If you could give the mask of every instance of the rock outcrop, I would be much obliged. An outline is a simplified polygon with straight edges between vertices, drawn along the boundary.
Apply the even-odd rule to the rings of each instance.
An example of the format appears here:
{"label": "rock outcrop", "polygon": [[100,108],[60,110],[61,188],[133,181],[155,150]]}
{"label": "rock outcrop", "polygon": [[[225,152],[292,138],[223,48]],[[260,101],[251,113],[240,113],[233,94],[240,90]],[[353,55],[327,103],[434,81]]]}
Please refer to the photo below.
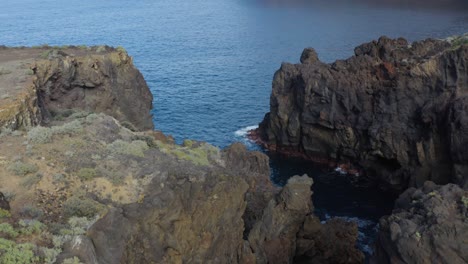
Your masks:
{"label": "rock outcrop", "polygon": [[[140,73],[133,66],[130,58],[123,50],[106,47],[88,49],[68,47],[60,49],[18,49],[21,55],[34,59],[28,62],[28,74],[23,83],[31,84],[38,122],[29,121],[0,133],[0,208],[5,208],[0,217],[3,237],[0,241],[0,262],[5,263],[15,256],[16,263],[67,263],[74,262],[111,264],[128,263],[291,263],[298,253],[335,263],[342,258],[341,253],[332,254],[323,248],[341,248],[327,244],[331,240],[311,245],[315,235],[304,222],[312,217],[311,186],[313,180],[305,175],[292,177],[283,189],[275,187],[270,182],[269,159],[264,153],[248,151],[244,145],[237,143],[221,150],[207,143],[187,140],[181,145],[175,144],[173,139],[157,131],[138,131],[152,128],[150,115],[151,95]],[[329,224],[317,224],[313,232],[330,232]],[[352,232],[348,232],[343,239],[349,240],[350,251],[356,250]],[[16,91],[8,100],[0,100],[0,110],[5,109],[6,102],[15,102]],[[17,72],[2,79],[7,84]],[[1,195],[7,192],[11,202]],[[342,228],[346,229],[347,223],[338,223]],[[0,63],[5,55],[0,52]],[[33,126],[41,121],[42,126]]]}
{"label": "rock outcrop", "polygon": [[131,129],[140,131],[154,128],[150,112],[152,107],[152,95],[142,75],[135,67],[130,56],[121,48],[116,49],[105,46],[87,48],[79,47],[10,48],[0,48],[0,92],[2,92],[0,114],[0,129],[15,129],[34,126],[41,123],[45,125],[53,116],[63,117],[72,110],[92,111],[98,113],[105,113],[117,119]]}
{"label": "rock outcrop", "polygon": [[311,187],[313,182],[306,174],[301,177],[297,176],[291,178],[278,196],[270,201],[267,206],[263,211],[263,216],[253,227],[249,235],[248,240],[258,263],[292,263],[296,250],[296,237],[304,221],[307,214],[313,211],[311,199],[304,199],[304,197],[312,197]]}
{"label": "rock outcrop", "polygon": [[356,248],[358,232],[357,224],[353,222],[348,222],[339,218],[332,218],[323,225],[315,215],[309,215],[306,219],[298,235],[297,242],[297,248],[295,256],[295,263],[322,263],[339,264],[364,263],[364,254]]}
{"label": "rock outcrop", "polygon": [[301,64],[284,63],[274,76],[270,107],[270,112],[266,115],[257,132],[265,145],[272,150],[299,155],[323,161],[336,161],[343,164],[351,162],[364,169],[365,175],[383,189],[401,192],[409,186],[421,186],[427,179],[442,184],[453,182],[466,186],[468,171],[468,151],[465,147],[468,143],[468,42],[466,36],[447,40],[430,39],[409,44],[405,39],[390,39],[382,36],[379,40],[358,46],[353,57],[328,64],[317,61],[317,55],[313,49],[306,49],[301,57]]}
{"label": "rock outcrop", "polygon": [[100,112],[110,115],[125,124],[133,125],[138,130],[146,130],[154,128],[150,111],[152,107],[152,95],[142,75],[135,67],[132,62],[132,58],[122,49],[113,49],[105,46],[106,51],[98,52],[87,52],[82,55],[70,55],[74,50],[65,50],[61,52],[50,51],[48,58],[37,62],[34,69],[37,76],[36,87],[38,91],[39,105],[42,110],[43,118],[48,118],[52,114],[56,114],[68,109],[79,109],[87,111]]}
{"label": "rock outcrop", "polygon": [[420,189],[410,188],[401,195],[396,202],[392,215],[382,218],[376,244],[376,250],[372,262],[381,264],[390,263],[440,263],[455,264],[468,262],[468,245],[466,241],[468,234],[468,192],[453,184],[449,184],[442,186],[427,181]]}
{"label": "rock outcrop", "polygon": [[0,192],[0,209],[6,210],[10,210],[10,206],[8,201],[4,195],[4,194]]}

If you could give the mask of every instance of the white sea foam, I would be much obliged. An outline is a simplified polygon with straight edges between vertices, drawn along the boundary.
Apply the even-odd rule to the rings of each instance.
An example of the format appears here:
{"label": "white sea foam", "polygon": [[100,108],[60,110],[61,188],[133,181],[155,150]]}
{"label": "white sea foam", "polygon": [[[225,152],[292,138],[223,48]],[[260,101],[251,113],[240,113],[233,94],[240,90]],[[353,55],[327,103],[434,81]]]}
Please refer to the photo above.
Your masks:
{"label": "white sea foam", "polygon": [[248,131],[258,128],[258,125],[254,125],[256,126],[248,126],[240,129],[234,132],[235,135],[239,137],[246,137],[246,136],[248,132]]}
{"label": "white sea foam", "polygon": [[347,174],[347,172],[341,168],[340,167],[336,167],[338,168],[335,168],[335,171],[343,175]]}

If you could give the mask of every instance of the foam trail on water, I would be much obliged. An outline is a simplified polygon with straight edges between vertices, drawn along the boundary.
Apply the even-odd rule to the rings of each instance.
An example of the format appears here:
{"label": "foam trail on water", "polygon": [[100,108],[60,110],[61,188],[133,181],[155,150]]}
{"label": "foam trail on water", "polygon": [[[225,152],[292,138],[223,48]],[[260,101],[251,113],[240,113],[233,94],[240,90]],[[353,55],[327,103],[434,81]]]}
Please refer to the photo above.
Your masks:
{"label": "foam trail on water", "polygon": [[254,125],[256,126],[248,126],[240,129],[234,132],[235,135],[239,137],[246,137],[248,131],[258,128],[258,125]]}
{"label": "foam trail on water", "polygon": [[245,144],[248,149],[251,150],[261,150],[260,148],[254,141],[250,140],[247,136],[248,131],[258,128],[258,125],[253,125],[255,126],[248,126],[240,129],[234,132],[235,139],[236,141],[240,141]]}

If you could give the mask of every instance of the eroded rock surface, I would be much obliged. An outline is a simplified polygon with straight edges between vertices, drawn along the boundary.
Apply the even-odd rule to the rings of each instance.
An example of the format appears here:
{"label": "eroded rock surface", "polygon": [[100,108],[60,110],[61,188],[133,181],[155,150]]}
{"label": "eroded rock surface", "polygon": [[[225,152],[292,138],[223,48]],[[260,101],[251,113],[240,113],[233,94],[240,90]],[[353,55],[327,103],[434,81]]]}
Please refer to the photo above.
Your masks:
{"label": "eroded rock surface", "polygon": [[145,130],[154,128],[150,111],[152,107],[152,95],[143,77],[133,64],[132,59],[122,48],[116,49],[105,46],[98,47],[53,47],[31,48],[12,48],[0,47],[0,90],[2,94],[0,98],[0,129],[15,129],[34,126],[41,123],[47,123],[53,117],[64,117],[73,109],[108,114],[119,120],[125,125],[135,130]]}
{"label": "eroded rock surface", "polygon": [[[175,144],[173,138],[157,131],[138,131],[152,127],[149,112],[151,98],[148,88],[124,51],[107,47],[89,48],[66,47],[58,48],[13,49],[31,60],[19,69],[28,73],[22,84],[31,83],[34,108],[37,114],[35,121],[31,118],[27,122],[3,123],[0,132],[0,196],[0,207],[8,210],[0,210],[0,263],[20,257],[17,263],[67,263],[80,261],[84,263],[283,263],[292,262],[298,250],[297,241],[311,238],[303,234],[304,222],[312,213],[311,190],[312,180],[306,176],[292,178],[282,190],[273,186],[269,180],[270,173],[268,157],[262,153],[248,151],[244,145],[236,143],[223,150],[206,143],[186,140],[181,145]],[[0,111],[9,103],[16,102],[24,106],[24,100],[18,100],[25,85],[10,97],[0,99]],[[10,83],[14,73],[5,73],[9,76],[0,80]],[[314,60],[313,51],[304,60]],[[330,230],[319,224],[316,229]],[[318,258],[323,252],[318,250],[314,256]],[[42,126],[34,126],[41,121]]]}
{"label": "eroded rock surface", "polygon": [[154,129],[150,113],[153,97],[142,75],[134,66],[131,58],[123,49],[114,49],[107,47],[108,51],[102,53],[96,52],[88,52],[83,56],[70,55],[73,51],[67,50],[50,54],[47,60],[38,61],[34,69],[37,76],[36,85],[39,97],[39,104],[43,110],[44,119],[53,114],[59,114],[67,109],[79,109],[87,111],[102,112],[114,117],[123,123],[132,125],[138,130]]}
{"label": "eroded rock surface", "polygon": [[447,40],[430,39],[409,44],[405,39],[390,39],[382,36],[379,40],[357,46],[354,57],[329,64],[318,61],[314,49],[306,49],[301,57],[302,64],[284,63],[274,76],[270,110],[260,125],[258,132],[268,148],[282,152],[341,163],[355,162],[362,167],[371,181],[378,182],[381,188],[401,192],[409,186],[421,186],[427,179],[442,184],[453,182],[466,186],[468,170],[468,112],[468,46],[466,36]]}
{"label": "eroded rock surface", "polygon": [[468,245],[466,241],[468,234],[468,192],[453,184],[449,184],[442,186],[427,181],[420,189],[410,188],[401,195],[397,201],[392,215],[382,218],[380,222],[380,227],[376,245],[376,252],[371,263],[445,263],[455,264],[468,262]]}
{"label": "eroded rock surface", "polygon": [[339,218],[332,218],[323,225],[315,215],[308,215],[298,236],[295,263],[328,263],[332,264],[357,263],[364,263],[364,254],[356,248],[358,232],[357,224],[353,222],[348,222]]}

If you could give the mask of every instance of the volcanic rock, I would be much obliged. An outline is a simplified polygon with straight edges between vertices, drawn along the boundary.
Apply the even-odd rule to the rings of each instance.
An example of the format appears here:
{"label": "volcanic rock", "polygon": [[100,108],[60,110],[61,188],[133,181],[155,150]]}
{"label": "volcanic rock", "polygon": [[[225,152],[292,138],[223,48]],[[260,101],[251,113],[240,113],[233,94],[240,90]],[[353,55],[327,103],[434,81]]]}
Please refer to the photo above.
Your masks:
{"label": "volcanic rock", "polygon": [[312,49],[306,49],[301,57],[302,64],[283,63],[280,69],[275,73],[270,103],[270,113],[266,114],[258,131],[265,145],[272,150],[346,164],[350,162],[364,169],[365,175],[383,189],[401,192],[409,186],[421,186],[427,179],[442,184],[453,182],[463,185],[467,185],[468,164],[468,131],[468,46],[466,36],[447,40],[428,39],[410,44],[404,39],[391,39],[383,36],[378,40],[358,46],[353,57],[328,64],[318,61]]}
{"label": "volcanic rock", "polygon": [[376,244],[376,250],[371,263],[445,263],[455,264],[468,262],[468,246],[466,242],[468,235],[468,192],[453,184],[448,184],[443,186],[437,185],[432,182],[426,182],[422,188],[410,188],[401,195],[396,202],[392,215],[380,219],[380,227]]}

